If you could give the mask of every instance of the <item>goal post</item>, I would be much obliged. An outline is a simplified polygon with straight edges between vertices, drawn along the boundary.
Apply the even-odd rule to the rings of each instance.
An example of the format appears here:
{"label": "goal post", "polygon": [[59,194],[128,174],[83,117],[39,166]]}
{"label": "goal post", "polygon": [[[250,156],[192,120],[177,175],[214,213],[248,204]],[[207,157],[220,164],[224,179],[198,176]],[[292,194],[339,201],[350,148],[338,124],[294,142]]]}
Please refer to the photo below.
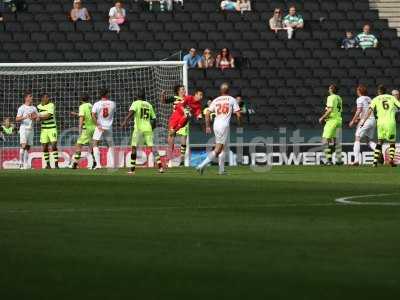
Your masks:
{"label": "goal post", "polygon": [[[78,118],[70,113],[78,111],[81,95],[88,95],[92,104],[99,99],[99,91],[104,88],[109,89],[110,99],[116,102],[117,108],[113,126],[114,144],[117,151],[125,152],[125,156],[129,150],[132,126],[122,129],[119,125],[126,115],[133,100],[138,98],[140,91],[145,90],[146,100],[153,104],[157,114],[157,127],[155,131],[155,145],[164,152],[167,143],[168,119],[172,111],[172,104],[162,104],[160,96],[163,90],[172,96],[174,87],[180,83],[188,88],[188,74],[186,62],[178,61],[162,61],[158,62],[90,62],[68,63],[20,63],[0,64],[0,123],[8,118],[18,128],[19,124],[15,124],[15,117],[19,106],[23,104],[23,95],[26,90],[31,90],[34,98],[34,105],[39,105],[41,93],[47,93],[56,106],[56,120],[59,137],[58,141],[59,151],[62,157],[60,165],[64,166],[68,163],[77,139],[78,131]],[[5,134],[5,139],[0,142],[0,168],[13,168],[17,166],[19,142],[19,134],[15,131],[11,134]],[[39,160],[40,145],[39,141],[40,131],[40,123],[35,123],[35,132],[32,159]],[[126,166],[127,159],[123,160],[121,156],[117,166]],[[33,165],[38,166],[38,161]]]}

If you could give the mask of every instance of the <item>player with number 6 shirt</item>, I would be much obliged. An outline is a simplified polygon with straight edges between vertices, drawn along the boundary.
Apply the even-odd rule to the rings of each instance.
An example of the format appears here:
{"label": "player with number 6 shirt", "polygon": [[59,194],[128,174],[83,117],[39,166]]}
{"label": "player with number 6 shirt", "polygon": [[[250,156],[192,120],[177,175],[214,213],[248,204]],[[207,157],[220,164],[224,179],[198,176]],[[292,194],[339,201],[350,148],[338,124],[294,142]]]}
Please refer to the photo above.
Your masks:
{"label": "player with number 6 shirt", "polygon": [[383,85],[379,85],[377,92],[378,96],[373,99],[370,105],[369,111],[366,117],[361,122],[360,127],[364,126],[371,115],[374,114],[377,121],[377,127],[378,143],[374,152],[374,166],[376,167],[378,163],[384,161],[382,151],[383,143],[387,141],[390,145],[389,150],[389,164],[393,167],[397,166],[394,161],[396,149],[396,115],[397,111],[400,107],[400,102],[394,96],[387,94],[386,89]]}

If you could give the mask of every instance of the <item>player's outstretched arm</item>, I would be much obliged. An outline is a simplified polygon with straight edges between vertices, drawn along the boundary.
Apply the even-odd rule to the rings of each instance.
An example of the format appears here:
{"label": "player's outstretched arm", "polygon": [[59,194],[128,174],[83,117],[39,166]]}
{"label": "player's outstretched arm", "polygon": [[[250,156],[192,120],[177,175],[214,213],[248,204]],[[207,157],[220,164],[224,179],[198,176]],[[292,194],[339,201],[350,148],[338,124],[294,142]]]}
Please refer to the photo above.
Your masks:
{"label": "player's outstretched arm", "polygon": [[79,133],[81,136],[83,129],[84,121],[84,117],[82,116],[80,116],[79,119]]}
{"label": "player's outstretched arm", "polygon": [[94,124],[96,124],[97,127],[99,125],[97,121],[97,116],[95,112],[92,112],[92,117]]}
{"label": "player's outstretched arm", "polygon": [[46,113],[42,115],[39,115],[39,119],[42,120],[46,120],[50,118],[51,118],[52,114],[48,113]]}
{"label": "player's outstretched arm", "polygon": [[320,117],[319,122],[321,124],[328,118],[332,111],[332,107],[327,107],[325,113]]}
{"label": "player's outstretched arm", "polygon": [[206,130],[206,134],[210,134],[211,132],[211,114],[210,110],[208,110],[206,111],[205,120]]}
{"label": "player's outstretched arm", "polygon": [[360,121],[360,127],[361,127],[365,124],[366,120],[370,118],[373,112],[373,109],[371,108],[369,108],[368,112],[364,119]]}
{"label": "player's outstretched arm", "polygon": [[242,116],[240,111],[238,111],[235,113],[237,120],[239,128],[240,127],[242,127]]}
{"label": "player's outstretched arm", "polygon": [[362,110],[361,108],[357,108],[357,109],[352,119],[349,124],[349,126],[350,128],[354,126],[356,124],[357,124],[358,121]]}
{"label": "player's outstretched arm", "polygon": [[20,115],[21,116],[17,115],[15,119],[16,122],[20,122],[28,118],[28,115],[24,116]]}
{"label": "player's outstretched arm", "polygon": [[79,117],[79,113],[75,112],[71,111],[73,112],[70,112],[70,115],[73,117]]}
{"label": "player's outstretched arm", "polygon": [[133,117],[134,113],[133,111],[129,111],[128,113],[121,124],[121,127],[124,128],[126,127],[130,119]]}

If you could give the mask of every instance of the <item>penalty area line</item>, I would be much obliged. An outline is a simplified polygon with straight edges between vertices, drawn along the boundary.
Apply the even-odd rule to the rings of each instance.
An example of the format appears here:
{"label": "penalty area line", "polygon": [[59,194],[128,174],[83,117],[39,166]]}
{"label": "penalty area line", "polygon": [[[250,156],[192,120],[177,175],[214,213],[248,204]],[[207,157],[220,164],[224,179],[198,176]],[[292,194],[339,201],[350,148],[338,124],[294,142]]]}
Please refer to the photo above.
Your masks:
{"label": "penalty area line", "polygon": [[335,200],[336,203],[338,203],[346,205],[354,205],[375,206],[400,206],[400,202],[375,202],[377,201],[371,202],[365,202],[355,201],[358,199],[362,199],[375,198],[391,196],[400,195],[398,194],[371,194],[369,195],[360,195],[352,196],[337,198]]}

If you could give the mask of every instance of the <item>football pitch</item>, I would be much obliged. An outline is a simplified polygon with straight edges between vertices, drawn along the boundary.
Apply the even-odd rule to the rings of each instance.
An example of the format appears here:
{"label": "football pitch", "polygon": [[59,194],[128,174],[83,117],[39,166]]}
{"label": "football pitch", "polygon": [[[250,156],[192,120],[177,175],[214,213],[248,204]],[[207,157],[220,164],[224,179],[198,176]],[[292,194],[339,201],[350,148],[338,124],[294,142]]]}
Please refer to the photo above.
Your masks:
{"label": "football pitch", "polygon": [[249,168],[228,168],[229,176],[217,176],[213,167],[200,177],[193,169],[181,168],[173,169],[164,174],[157,174],[156,170],[138,170],[136,177],[128,177],[125,171],[50,170],[38,171],[0,171],[0,299],[254,299],[400,299],[400,168],[300,167],[275,167],[267,172],[253,171]]}

